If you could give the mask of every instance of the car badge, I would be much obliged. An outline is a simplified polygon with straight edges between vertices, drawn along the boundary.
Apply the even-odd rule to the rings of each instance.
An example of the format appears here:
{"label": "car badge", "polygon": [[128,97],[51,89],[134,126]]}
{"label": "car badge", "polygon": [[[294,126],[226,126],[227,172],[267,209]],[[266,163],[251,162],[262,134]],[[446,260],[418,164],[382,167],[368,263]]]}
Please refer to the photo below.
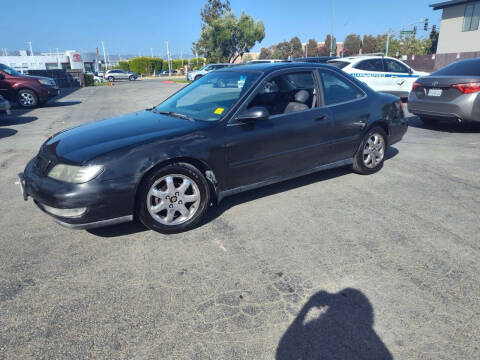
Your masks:
{"label": "car badge", "polygon": [[437,81],[433,82],[432,84],[434,87],[438,85],[440,83]]}

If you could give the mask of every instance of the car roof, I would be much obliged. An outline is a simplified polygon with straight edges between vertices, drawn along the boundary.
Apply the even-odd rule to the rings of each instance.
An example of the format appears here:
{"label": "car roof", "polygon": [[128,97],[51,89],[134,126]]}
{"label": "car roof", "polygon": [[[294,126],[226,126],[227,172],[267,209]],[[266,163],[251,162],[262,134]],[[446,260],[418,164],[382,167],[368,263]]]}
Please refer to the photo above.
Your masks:
{"label": "car roof", "polygon": [[277,62],[275,63],[261,63],[240,65],[226,69],[221,69],[216,71],[258,71],[262,72],[267,73],[279,70],[287,69],[304,68],[306,67],[331,68],[338,70],[336,67],[329,65],[321,63],[294,62]]}

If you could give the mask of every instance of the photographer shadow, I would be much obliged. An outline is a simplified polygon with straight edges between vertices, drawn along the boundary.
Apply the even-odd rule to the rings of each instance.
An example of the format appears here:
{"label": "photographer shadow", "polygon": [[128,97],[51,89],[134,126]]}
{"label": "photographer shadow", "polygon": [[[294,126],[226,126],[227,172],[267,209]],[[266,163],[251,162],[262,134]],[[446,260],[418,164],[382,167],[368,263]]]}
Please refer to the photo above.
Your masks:
{"label": "photographer shadow", "polygon": [[393,359],[392,355],[373,328],[374,320],[373,308],[367,297],[359,290],[348,288],[334,294],[321,291],[312,296],[282,337],[277,349],[276,360],[352,359],[365,359],[388,360]]}

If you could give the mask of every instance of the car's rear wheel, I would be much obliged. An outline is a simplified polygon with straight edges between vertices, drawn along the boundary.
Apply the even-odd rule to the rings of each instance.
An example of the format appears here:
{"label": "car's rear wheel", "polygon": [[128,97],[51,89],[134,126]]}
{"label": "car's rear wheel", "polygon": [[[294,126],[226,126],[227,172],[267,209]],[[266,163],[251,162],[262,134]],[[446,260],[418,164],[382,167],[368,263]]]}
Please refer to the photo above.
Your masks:
{"label": "car's rear wheel", "polygon": [[109,76],[108,79],[109,82],[114,82],[115,80],[113,76]]}
{"label": "car's rear wheel", "polygon": [[22,89],[18,91],[17,96],[17,101],[20,106],[24,108],[32,108],[38,105],[38,103],[39,103],[37,94],[33,91],[28,89]]}
{"label": "car's rear wheel", "polygon": [[130,81],[132,81],[136,80],[134,76],[132,74],[129,78]]}
{"label": "car's rear wheel", "polygon": [[197,225],[202,219],[208,208],[210,196],[209,187],[207,181],[200,171],[192,165],[184,163],[177,163],[169,165],[151,173],[142,182],[137,199],[137,213],[139,218],[144,225],[153,230],[163,233],[175,233],[185,231],[190,229]]}
{"label": "car's rear wheel", "polygon": [[354,157],[352,167],[355,172],[364,175],[372,174],[378,171],[383,167],[387,146],[387,137],[385,131],[380,127],[374,127],[368,131],[364,137],[358,150]]}

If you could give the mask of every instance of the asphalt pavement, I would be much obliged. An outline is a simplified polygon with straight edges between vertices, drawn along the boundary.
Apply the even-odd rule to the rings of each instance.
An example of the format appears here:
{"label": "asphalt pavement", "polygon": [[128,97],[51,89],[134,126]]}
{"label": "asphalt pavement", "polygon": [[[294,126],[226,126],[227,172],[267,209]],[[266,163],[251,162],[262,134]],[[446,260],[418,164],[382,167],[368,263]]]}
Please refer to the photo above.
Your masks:
{"label": "asphalt pavement", "polygon": [[88,231],[70,230],[57,225],[30,202],[23,202],[16,175],[37,152],[43,141],[57,131],[93,120],[120,115],[154,105],[183,85],[166,84],[159,80],[145,80],[106,87],[83,88],[69,93],[49,105],[26,112],[15,108],[13,117],[0,121],[0,340],[0,359],[393,359],[473,359],[479,357],[480,321],[480,128],[446,124],[431,128],[410,116],[410,128],[403,141],[390,148],[383,171],[371,176],[360,176],[345,168],[322,172],[231,197],[209,212],[205,224],[187,233],[164,235],[149,231],[136,222]]}

